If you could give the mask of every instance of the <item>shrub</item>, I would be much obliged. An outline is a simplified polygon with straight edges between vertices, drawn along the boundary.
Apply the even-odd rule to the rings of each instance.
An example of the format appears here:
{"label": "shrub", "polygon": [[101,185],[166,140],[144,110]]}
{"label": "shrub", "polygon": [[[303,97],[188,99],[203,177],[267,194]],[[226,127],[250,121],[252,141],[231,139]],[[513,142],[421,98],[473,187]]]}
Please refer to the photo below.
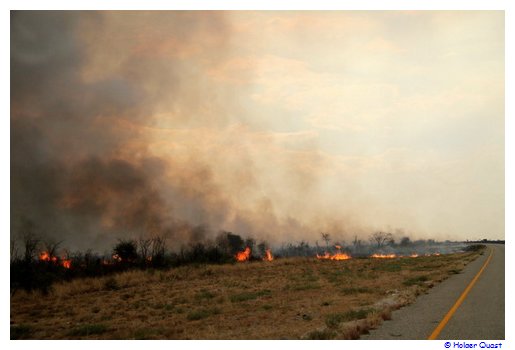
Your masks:
{"label": "shrub", "polygon": [[137,242],[133,240],[119,240],[113,249],[113,254],[118,256],[121,263],[132,263],[136,261],[138,257],[137,250]]}
{"label": "shrub", "polygon": [[466,247],[464,249],[465,252],[473,252],[481,250],[486,248],[486,246],[482,244],[472,244],[474,245],[469,245]]}
{"label": "shrub", "polygon": [[316,330],[311,332],[307,334],[305,338],[309,340],[325,340],[334,339],[336,335],[337,334],[333,331],[328,329],[323,329],[325,330]]}
{"label": "shrub", "polygon": [[419,276],[417,277],[409,278],[404,281],[403,284],[407,286],[417,285],[428,280],[428,277],[426,276]]}
{"label": "shrub", "polygon": [[112,291],[117,290],[118,290],[121,288],[119,284],[115,278],[113,277],[109,277],[111,278],[106,279],[104,283],[104,290]]}
{"label": "shrub", "polygon": [[191,312],[187,315],[187,319],[191,321],[203,319],[213,315],[219,314],[221,313],[220,309],[216,308],[211,308],[209,309],[196,310],[192,312]]}
{"label": "shrub", "polygon": [[262,296],[271,294],[271,290],[263,290],[259,291],[251,292],[246,292],[235,294],[230,296],[230,301],[233,302],[239,302],[256,299]]}
{"label": "shrub", "polygon": [[340,323],[354,320],[366,318],[369,313],[374,310],[368,309],[361,309],[359,310],[353,310],[343,313],[336,313],[330,314],[326,316],[326,325],[333,328],[337,327]]}
{"label": "shrub", "polygon": [[213,293],[212,293],[207,290],[204,289],[199,292],[200,293],[195,294],[195,299],[198,300],[207,299],[211,299],[215,297],[217,295]]}
{"label": "shrub", "polygon": [[348,288],[342,288],[341,290],[342,294],[347,295],[352,295],[364,293],[373,293],[373,290],[369,288],[364,287],[360,288],[350,287],[346,287]]}

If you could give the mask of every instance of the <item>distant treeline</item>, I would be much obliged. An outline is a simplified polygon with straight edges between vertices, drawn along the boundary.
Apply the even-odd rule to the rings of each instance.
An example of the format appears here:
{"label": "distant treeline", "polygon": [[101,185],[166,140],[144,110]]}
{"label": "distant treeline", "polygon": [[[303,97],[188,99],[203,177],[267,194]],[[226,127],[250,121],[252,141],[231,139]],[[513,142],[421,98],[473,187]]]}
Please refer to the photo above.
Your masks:
{"label": "distant treeline", "polygon": [[495,240],[483,239],[481,240],[474,240],[470,241],[468,240],[463,243],[466,243],[468,244],[473,243],[477,243],[484,244],[488,243],[497,244],[505,244],[505,240]]}
{"label": "distant treeline", "polygon": [[36,290],[48,292],[53,282],[73,279],[79,277],[91,277],[102,276],[134,268],[146,269],[150,268],[159,269],[176,267],[188,264],[213,264],[234,263],[236,254],[249,246],[251,253],[247,260],[260,260],[264,257],[269,246],[266,242],[262,241],[258,243],[252,238],[243,239],[240,235],[229,232],[221,232],[214,241],[195,242],[184,245],[176,252],[167,250],[165,237],[142,238],[133,240],[119,240],[112,249],[112,254],[108,256],[101,255],[90,250],[83,252],[70,252],[60,249],[61,242],[49,242],[43,241],[34,235],[26,235],[18,241],[11,241],[10,287],[12,294],[21,289],[29,291]]}
{"label": "distant treeline", "polygon": [[[111,253],[107,256],[96,253],[90,250],[83,252],[70,252],[60,247],[63,242],[45,241],[30,233],[23,235],[21,239],[11,241],[10,285],[12,294],[21,289],[29,291],[36,290],[48,292],[54,282],[69,280],[80,277],[92,277],[103,276],[133,268],[148,269],[164,269],[190,264],[214,264],[235,263],[237,254],[248,248],[250,252],[246,260],[251,261],[262,260],[271,246],[265,241],[257,241],[252,238],[246,238],[231,232],[221,231],[214,239],[186,244],[177,251],[170,251],[167,247],[165,238],[160,236],[127,240],[119,240],[112,248]],[[322,244],[311,245],[305,241],[284,244],[271,250],[275,257],[313,256],[326,252],[343,252],[356,257],[365,256],[374,252],[395,252],[400,254],[419,253],[448,253],[453,251],[443,251],[445,243],[428,240],[411,241],[409,237],[403,237],[396,243],[392,234],[385,232],[374,232],[367,241],[361,241],[357,237],[349,243],[333,241],[330,234],[321,232]]]}

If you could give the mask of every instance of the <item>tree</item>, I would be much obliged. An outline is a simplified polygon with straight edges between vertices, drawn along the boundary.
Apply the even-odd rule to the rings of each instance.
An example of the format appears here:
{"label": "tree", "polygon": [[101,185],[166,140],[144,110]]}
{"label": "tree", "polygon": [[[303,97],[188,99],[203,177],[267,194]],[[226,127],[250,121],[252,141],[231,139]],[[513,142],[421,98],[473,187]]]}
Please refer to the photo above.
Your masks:
{"label": "tree", "polygon": [[133,240],[119,240],[113,249],[113,255],[119,262],[124,263],[131,263],[135,261],[138,257],[137,250],[137,242]]}
{"label": "tree", "polygon": [[238,235],[231,232],[222,231],[216,239],[217,246],[221,249],[220,250],[226,254],[231,256],[244,249],[244,240]]}
{"label": "tree", "polygon": [[47,256],[47,261],[53,261],[55,262],[57,258],[57,252],[59,248],[59,247],[63,241],[56,242],[53,240],[47,240],[43,242],[44,251],[46,252]]}
{"label": "tree", "polygon": [[255,239],[250,238],[246,238],[248,239],[245,239],[245,247],[249,247],[251,250],[252,253],[254,251],[254,247],[256,242]]}
{"label": "tree", "polygon": [[261,241],[257,246],[259,252],[261,256],[265,256],[266,252],[267,244],[265,241]]}
{"label": "tree", "polygon": [[388,233],[379,231],[372,234],[369,239],[373,244],[377,244],[377,248],[381,248],[385,244],[393,242],[393,237],[391,233]]}
{"label": "tree", "polygon": [[24,250],[24,260],[27,264],[33,261],[36,254],[37,246],[39,245],[40,241],[35,235],[31,233],[27,233],[22,238]]}
{"label": "tree", "polygon": [[152,264],[155,266],[160,266],[164,265],[165,261],[166,245],[166,239],[160,236],[156,236],[152,238],[150,252],[152,260]]}
{"label": "tree", "polygon": [[11,264],[19,260],[18,251],[17,239],[11,239],[10,242],[10,262]]}
{"label": "tree", "polygon": [[400,245],[404,247],[409,246],[412,244],[410,238],[408,237],[403,237],[400,242]]}
{"label": "tree", "polygon": [[231,233],[233,232],[228,232],[227,235],[227,241],[229,244],[229,250],[231,255],[233,255],[240,251],[242,251],[244,248],[245,243],[242,238],[238,235]]}
{"label": "tree", "polygon": [[321,232],[322,239],[326,242],[326,246],[327,250],[329,250],[328,245],[329,247],[329,243],[331,239],[330,238],[330,234],[328,233]]}
{"label": "tree", "polygon": [[150,254],[150,251],[152,243],[152,239],[140,237],[138,241],[139,255],[141,259],[144,264],[148,263],[152,258]]}
{"label": "tree", "polygon": [[361,240],[358,239],[356,235],[353,241],[353,245],[354,249],[355,252],[359,252],[361,250],[362,244]]}

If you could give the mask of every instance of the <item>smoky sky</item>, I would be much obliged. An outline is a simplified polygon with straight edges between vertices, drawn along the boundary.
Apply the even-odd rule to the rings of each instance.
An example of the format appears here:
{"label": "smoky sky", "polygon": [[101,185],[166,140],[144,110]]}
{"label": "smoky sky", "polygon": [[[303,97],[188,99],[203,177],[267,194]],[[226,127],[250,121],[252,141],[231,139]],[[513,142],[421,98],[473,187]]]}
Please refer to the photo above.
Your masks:
{"label": "smoky sky", "polygon": [[[160,179],[169,165],[161,159],[149,155],[142,140],[135,154],[126,149],[127,144],[140,137],[137,130],[120,126],[124,123],[146,123],[145,114],[152,111],[142,109],[156,96],[151,96],[140,86],[141,62],[126,62],[132,72],[128,78],[116,77],[86,83],[81,76],[81,70],[86,56],[85,49],[77,40],[78,21],[87,21],[89,25],[102,27],[103,17],[95,13],[51,12],[12,12],[11,19],[11,210],[12,233],[21,230],[23,222],[32,222],[37,234],[46,238],[64,239],[67,245],[99,248],[103,242],[137,235],[162,234],[172,237],[182,234],[191,225],[188,221],[174,216],[174,207],[162,199]],[[169,14],[165,19],[177,23],[177,28],[188,30],[181,15]],[[166,88],[173,93],[174,85],[179,84],[178,77],[168,77]],[[180,188],[175,191],[175,196],[181,196]],[[177,201],[190,206],[185,199]],[[204,221],[199,216],[199,225]]]}
{"label": "smoky sky", "polygon": [[[35,233],[47,239],[61,240],[71,249],[105,249],[117,239],[164,234],[171,246],[214,237],[220,229],[274,242],[305,239],[314,242],[324,230],[343,240],[382,229],[418,236],[455,239],[467,238],[466,231],[475,225],[471,218],[488,204],[490,223],[502,218],[503,190],[496,185],[503,153],[489,139],[499,139],[499,118],[487,121],[479,115],[483,107],[461,101],[476,101],[481,91],[460,90],[458,77],[446,93],[429,88],[442,82],[412,68],[410,77],[425,87],[403,99],[405,72],[383,67],[375,61],[368,62],[367,71],[389,72],[383,82],[370,81],[355,64],[378,56],[378,50],[408,57],[407,70],[420,59],[401,49],[416,40],[391,23],[402,23],[436,39],[438,35],[423,26],[445,28],[446,16],[430,14],[415,23],[409,14],[373,15],[317,12],[307,13],[188,11],[74,11],[12,11],[11,22],[11,236],[21,235],[29,221]],[[427,113],[427,98],[457,115],[472,113],[475,122],[463,119],[420,125],[403,118],[420,106],[425,110],[417,120],[442,120]],[[467,186],[452,182],[460,175],[467,184],[488,186],[469,199]],[[456,212],[442,209],[445,196],[453,203],[468,203]],[[455,15],[466,25],[473,25],[465,13]],[[376,53],[356,59],[362,47]],[[395,69],[390,56],[379,53],[382,60]],[[465,35],[455,31],[440,33],[444,37]],[[378,32],[390,37],[379,39],[365,34]],[[495,96],[483,104],[499,103]],[[445,53],[444,57],[456,57],[456,52]],[[505,234],[496,228],[496,236]]]}

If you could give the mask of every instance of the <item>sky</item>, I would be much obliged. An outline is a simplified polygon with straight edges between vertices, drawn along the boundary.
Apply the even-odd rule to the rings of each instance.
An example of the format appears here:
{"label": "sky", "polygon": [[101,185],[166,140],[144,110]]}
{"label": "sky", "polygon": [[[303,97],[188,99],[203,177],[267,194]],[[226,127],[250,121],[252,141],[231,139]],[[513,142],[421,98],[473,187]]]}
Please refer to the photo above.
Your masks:
{"label": "sky", "polygon": [[449,240],[504,239],[504,11],[282,11],[32,12],[11,12],[11,237],[32,230],[46,237],[65,240],[65,245],[82,249],[103,247],[117,238],[164,234],[173,245],[214,237],[220,229],[267,240],[273,244],[299,240],[320,241],[320,232],[329,232],[335,239],[350,242],[356,235],[365,240],[373,231],[389,231],[398,237]]}

